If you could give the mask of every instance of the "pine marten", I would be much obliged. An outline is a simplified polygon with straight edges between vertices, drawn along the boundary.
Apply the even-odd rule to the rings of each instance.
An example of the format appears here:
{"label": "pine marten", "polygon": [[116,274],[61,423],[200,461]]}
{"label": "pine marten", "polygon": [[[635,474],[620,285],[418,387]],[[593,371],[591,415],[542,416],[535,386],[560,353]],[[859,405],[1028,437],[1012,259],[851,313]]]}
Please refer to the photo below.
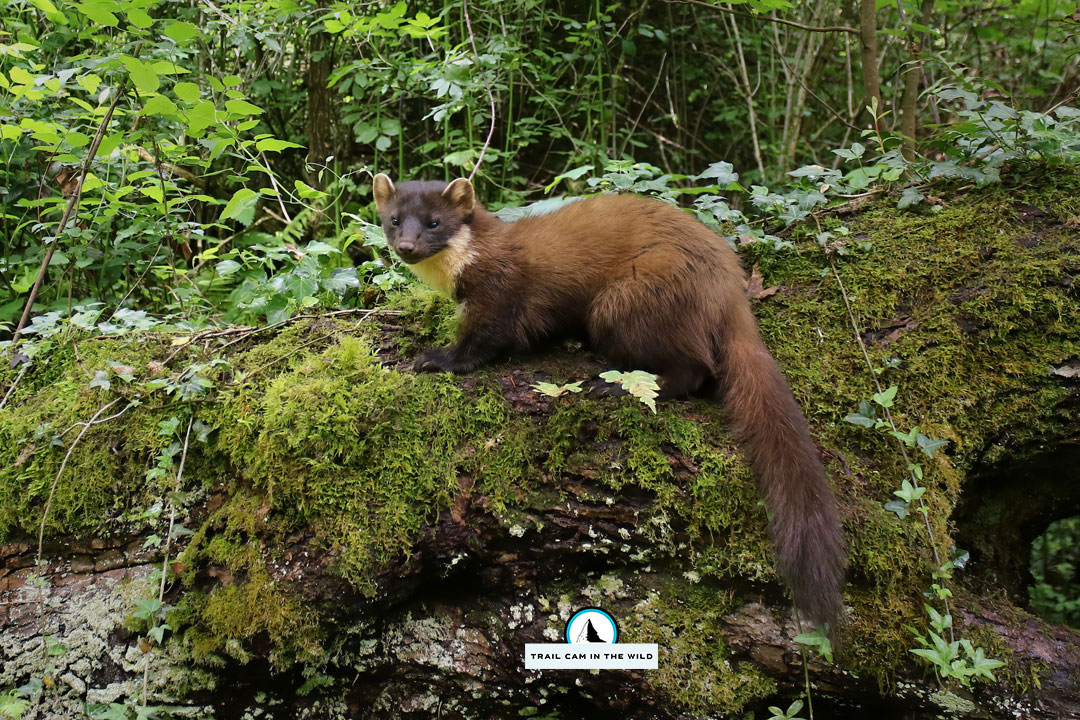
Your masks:
{"label": "pine marten", "polygon": [[422,281],[453,296],[465,311],[455,343],[447,347],[424,350],[414,361],[415,370],[466,373],[500,354],[524,351],[561,334],[580,333],[615,366],[657,373],[662,397],[681,397],[706,388],[723,398],[753,468],[770,515],[769,527],[778,555],[778,567],[798,607],[819,624],[835,621],[841,608],[845,550],[836,503],[806,421],[787,382],[760,337],[745,291],[746,279],[736,255],[720,237],[679,208],[660,201],[631,195],[603,195],[580,200],[546,214],[504,223],[476,202],[470,181],[393,183],[385,173],[374,176],[373,193],[388,244]]}

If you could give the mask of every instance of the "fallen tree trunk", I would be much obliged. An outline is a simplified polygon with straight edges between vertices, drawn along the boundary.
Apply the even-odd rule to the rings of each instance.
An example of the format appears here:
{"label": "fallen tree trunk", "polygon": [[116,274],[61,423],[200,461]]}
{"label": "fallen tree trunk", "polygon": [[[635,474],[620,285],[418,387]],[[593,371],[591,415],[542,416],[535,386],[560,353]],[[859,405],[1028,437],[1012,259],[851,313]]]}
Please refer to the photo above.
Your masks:
{"label": "fallen tree trunk", "polygon": [[[704,400],[661,403],[655,416],[633,398],[542,395],[532,385],[594,379],[607,366],[576,346],[492,366],[470,377],[414,376],[406,368],[419,345],[446,340],[449,307],[422,293],[398,300],[395,313],[307,318],[266,331],[48,340],[0,414],[0,507],[3,687],[24,686],[27,718],[114,711],[143,700],[177,716],[261,717],[577,717],[690,718],[758,712],[801,695],[805,684],[796,623],[773,570],[764,511],[719,407]],[[1025,612],[1024,570],[1032,539],[1052,520],[1079,512],[1065,464],[1037,473],[1049,492],[1018,493],[1001,470],[1067,453],[1080,435],[1076,380],[1069,372],[1080,346],[1076,177],[1058,177],[1039,188],[950,197],[939,214],[912,215],[875,205],[849,221],[855,241],[874,245],[836,262],[862,338],[886,385],[898,385],[893,414],[899,426],[950,441],[947,449],[922,460],[930,524],[940,549],[962,537],[972,562],[949,583],[955,634],[1005,662],[992,682],[942,683],[909,651],[928,629],[924,595],[935,581],[930,540],[918,513],[902,518],[883,508],[907,473],[893,437],[842,421],[876,391],[829,262],[812,241],[796,253],[757,257],[772,294],[755,305],[763,333],[811,420],[843,509],[851,556],[845,624],[833,664],[815,655],[808,671],[817,716],[838,717],[854,706],[882,717],[1080,717],[1080,645],[1076,634]],[[661,652],[657,671],[526,671],[522,660],[526,642],[558,642],[572,610],[598,605],[617,617],[623,642],[657,642]],[[169,569],[161,642],[146,639],[160,572]],[[118,397],[123,416],[91,426],[75,449],[70,428]],[[189,533],[176,535],[183,554],[162,558],[171,503]],[[90,386],[97,371],[120,365],[133,381]],[[42,566],[35,568],[36,534],[50,496]],[[172,492],[180,456],[186,456],[181,493]]]}

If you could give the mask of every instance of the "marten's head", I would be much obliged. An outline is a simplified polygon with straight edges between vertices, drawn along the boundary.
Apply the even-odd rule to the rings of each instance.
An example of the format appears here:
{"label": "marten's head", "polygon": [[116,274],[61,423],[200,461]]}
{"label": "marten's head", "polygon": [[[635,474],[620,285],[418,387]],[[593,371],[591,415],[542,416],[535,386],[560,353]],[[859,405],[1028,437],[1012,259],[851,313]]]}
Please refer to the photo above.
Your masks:
{"label": "marten's head", "polygon": [[467,241],[468,226],[472,219],[475,204],[473,186],[468,180],[459,178],[450,183],[431,181],[409,181],[395,186],[388,176],[380,173],[373,178],[373,192],[387,242],[397,255],[407,264],[415,265],[453,245],[464,245]]}

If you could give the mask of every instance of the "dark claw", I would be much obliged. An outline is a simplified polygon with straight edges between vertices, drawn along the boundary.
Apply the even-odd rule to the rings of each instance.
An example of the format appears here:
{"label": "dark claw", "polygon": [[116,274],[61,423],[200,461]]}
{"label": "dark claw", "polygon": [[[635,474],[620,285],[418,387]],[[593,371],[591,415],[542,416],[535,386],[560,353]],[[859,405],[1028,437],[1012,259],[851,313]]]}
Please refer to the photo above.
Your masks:
{"label": "dark claw", "polygon": [[441,348],[431,348],[422,352],[413,362],[413,370],[419,372],[450,372],[452,364],[449,355],[445,349]]}

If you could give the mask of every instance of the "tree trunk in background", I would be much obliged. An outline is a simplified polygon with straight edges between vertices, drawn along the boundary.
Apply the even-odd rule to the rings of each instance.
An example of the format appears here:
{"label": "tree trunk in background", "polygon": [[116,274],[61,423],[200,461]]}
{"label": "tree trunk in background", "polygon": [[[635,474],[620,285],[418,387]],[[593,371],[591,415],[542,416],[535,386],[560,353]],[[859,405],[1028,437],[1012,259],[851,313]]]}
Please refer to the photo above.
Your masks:
{"label": "tree trunk in background", "polygon": [[[908,37],[909,61],[904,74],[904,89],[901,105],[901,131],[904,136],[903,156],[910,161],[916,157],[918,119],[918,98],[923,66],[921,54],[924,46],[928,39],[926,33],[909,30]],[[920,24],[927,25],[933,9],[934,0],[923,0],[918,21]]]}
{"label": "tree trunk in background", "polygon": [[[880,80],[877,69],[878,65],[878,51],[876,34],[877,26],[875,0],[860,0],[860,35],[862,50],[862,68],[865,106],[872,106],[875,98],[879,114],[881,111]],[[879,130],[879,123],[877,117],[871,117],[870,121],[875,130]]]}
{"label": "tree trunk in background", "polygon": [[333,154],[332,113],[329,99],[330,91],[327,86],[332,64],[332,53],[329,47],[327,33],[321,32],[312,32],[309,41],[309,63],[307,68],[305,82],[308,94],[307,114],[308,148],[307,163],[313,167],[309,171],[309,184],[321,189],[322,185],[318,175],[327,158]]}

